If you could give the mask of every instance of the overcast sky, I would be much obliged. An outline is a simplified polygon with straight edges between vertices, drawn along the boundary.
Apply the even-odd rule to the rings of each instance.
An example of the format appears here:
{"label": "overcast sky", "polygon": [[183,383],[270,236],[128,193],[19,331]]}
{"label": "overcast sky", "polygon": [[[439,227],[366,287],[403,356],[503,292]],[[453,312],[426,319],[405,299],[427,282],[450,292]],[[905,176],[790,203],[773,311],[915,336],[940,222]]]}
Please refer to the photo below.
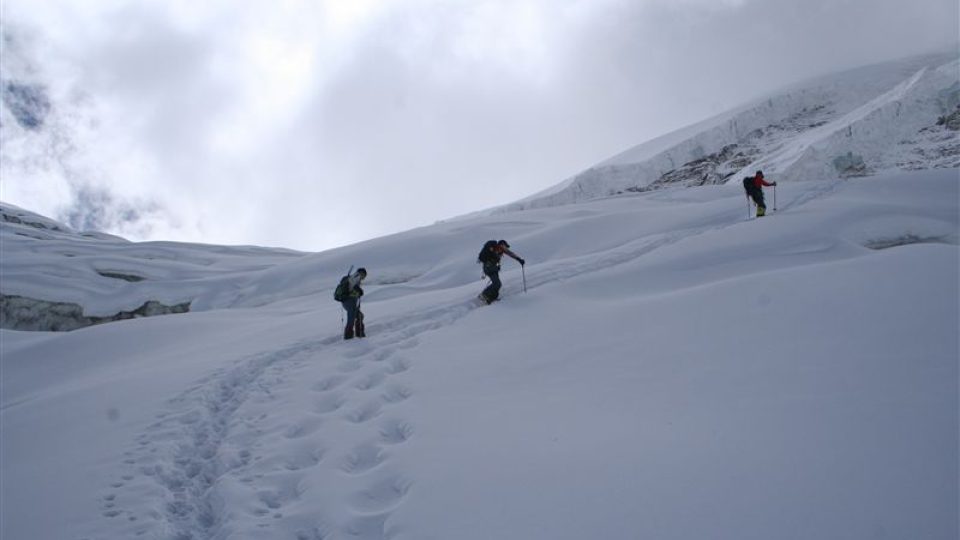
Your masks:
{"label": "overcast sky", "polygon": [[9,122],[3,126],[4,165],[0,199],[78,225],[106,229],[134,240],[154,239],[276,246],[317,251],[403,230],[515,200],[552,185],[626,148],[721,112],[791,83],[844,68],[958,46],[957,0],[278,0],[269,2],[234,0],[3,0],[3,77],[45,87],[53,106],[42,133],[13,133]]}

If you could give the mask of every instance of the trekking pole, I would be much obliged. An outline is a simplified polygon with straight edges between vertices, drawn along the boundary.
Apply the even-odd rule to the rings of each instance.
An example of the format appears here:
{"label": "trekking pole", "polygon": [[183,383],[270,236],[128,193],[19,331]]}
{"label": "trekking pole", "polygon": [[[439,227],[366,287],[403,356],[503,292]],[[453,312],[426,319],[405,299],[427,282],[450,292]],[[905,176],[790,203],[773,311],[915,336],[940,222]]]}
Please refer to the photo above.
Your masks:
{"label": "trekking pole", "polygon": [[523,292],[526,293],[527,291],[525,275],[525,265],[521,265],[522,276]]}
{"label": "trekking pole", "polygon": [[747,216],[748,220],[750,219],[751,215],[751,203],[749,194],[746,195],[747,209]]}
{"label": "trekking pole", "polygon": [[773,210],[776,211],[777,209],[777,188],[776,184],[772,187],[774,187],[774,206]]}

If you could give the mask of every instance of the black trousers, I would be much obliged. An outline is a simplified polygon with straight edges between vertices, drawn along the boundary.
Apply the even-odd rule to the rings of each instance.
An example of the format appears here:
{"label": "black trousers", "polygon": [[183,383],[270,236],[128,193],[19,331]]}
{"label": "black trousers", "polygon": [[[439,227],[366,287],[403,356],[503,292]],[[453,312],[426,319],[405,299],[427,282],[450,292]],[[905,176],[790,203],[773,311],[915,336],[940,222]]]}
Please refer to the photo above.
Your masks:
{"label": "black trousers", "polygon": [[358,298],[353,297],[349,297],[344,300],[341,303],[347,313],[347,319],[345,329],[345,336],[350,336],[351,338],[354,334],[354,327],[358,320],[359,309],[358,306]]}
{"label": "black trousers", "polygon": [[499,267],[489,266],[484,266],[484,274],[491,279],[491,284],[483,290],[482,294],[490,303],[498,298],[502,283],[499,277]]}
{"label": "black trousers", "polygon": [[763,192],[761,188],[754,188],[747,191],[750,196],[758,207],[765,209],[765,205],[764,196]]}

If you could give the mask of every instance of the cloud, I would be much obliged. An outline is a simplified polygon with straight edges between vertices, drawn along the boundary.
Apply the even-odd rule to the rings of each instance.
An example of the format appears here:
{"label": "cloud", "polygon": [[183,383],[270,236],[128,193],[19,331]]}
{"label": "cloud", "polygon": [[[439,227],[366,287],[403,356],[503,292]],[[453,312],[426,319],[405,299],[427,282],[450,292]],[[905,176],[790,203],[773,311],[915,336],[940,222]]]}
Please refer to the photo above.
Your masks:
{"label": "cloud", "polygon": [[[69,170],[47,167],[45,174],[4,179],[3,198],[33,210],[70,207],[97,214],[94,205],[117,207],[104,213],[131,219],[83,221],[133,231],[133,239],[153,238],[321,249],[392,232],[517,199],[546,187],[628,147],[817,74],[957,45],[955,0],[809,0],[476,0],[457,2],[433,0],[279,0],[269,5],[229,1],[95,2],[11,0],[5,7],[4,36],[23,26],[37,35],[23,42],[35,58],[32,83],[49,88],[53,112],[70,147]],[[80,184],[102,194],[78,205]],[[4,134],[4,156],[24,149]],[[3,61],[9,67],[12,51],[5,47]]]}
{"label": "cloud", "polygon": [[123,235],[148,236],[152,233],[151,224],[161,210],[154,203],[133,203],[127,200],[118,200],[106,189],[89,185],[78,185],[72,204],[61,211],[59,217],[75,230],[84,231],[115,231]]}

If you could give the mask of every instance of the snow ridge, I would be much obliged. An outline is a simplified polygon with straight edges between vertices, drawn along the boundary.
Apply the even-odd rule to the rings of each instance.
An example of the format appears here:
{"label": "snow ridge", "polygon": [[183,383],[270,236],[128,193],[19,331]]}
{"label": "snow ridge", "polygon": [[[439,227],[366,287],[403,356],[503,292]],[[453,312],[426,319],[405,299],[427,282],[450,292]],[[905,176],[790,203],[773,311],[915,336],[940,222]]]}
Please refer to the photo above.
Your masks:
{"label": "snow ridge", "polygon": [[672,186],[692,186],[724,183],[761,169],[777,181],[804,181],[879,174],[884,171],[960,167],[960,135],[942,120],[960,110],[960,71],[955,53],[909,59],[837,74],[730,112],[638,146],[593,167],[548,190],[493,211],[502,212],[567,204],[631,191],[640,192]]}

